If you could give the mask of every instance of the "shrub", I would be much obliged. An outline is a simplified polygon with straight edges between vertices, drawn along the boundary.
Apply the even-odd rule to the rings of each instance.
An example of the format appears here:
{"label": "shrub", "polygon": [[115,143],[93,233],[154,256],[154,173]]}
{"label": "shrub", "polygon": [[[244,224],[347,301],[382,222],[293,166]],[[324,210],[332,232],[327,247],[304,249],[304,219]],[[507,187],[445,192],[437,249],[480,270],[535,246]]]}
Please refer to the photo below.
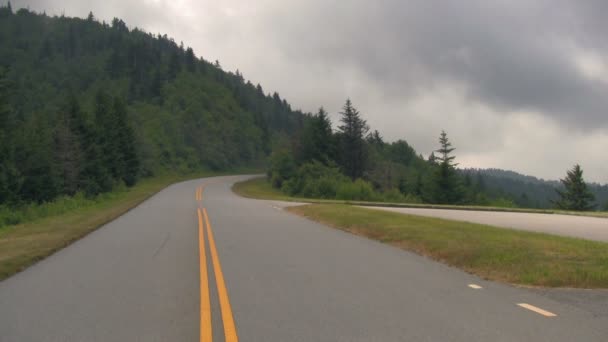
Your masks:
{"label": "shrub", "polygon": [[293,178],[296,172],[296,165],[291,153],[285,150],[279,151],[273,153],[270,159],[271,166],[269,172],[269,178],[273,187],[277,188],[281,188],[286,180]]}
{"label": "shrub", "polygon": [[349,200],[372,201],[376,199],[376,197],[372,185],[368,182],[364,181],[360,179],[355,180],[357,181],[351,182],[349,181],[343,182],[339,185],[336,194],[336,199],[343,200]]}
{"label": "shrub", "polygon": [[383,193],[382,196],[383,201],[396,203],[405,202],[405,196],[400,192],[396,189],[392,189]]}

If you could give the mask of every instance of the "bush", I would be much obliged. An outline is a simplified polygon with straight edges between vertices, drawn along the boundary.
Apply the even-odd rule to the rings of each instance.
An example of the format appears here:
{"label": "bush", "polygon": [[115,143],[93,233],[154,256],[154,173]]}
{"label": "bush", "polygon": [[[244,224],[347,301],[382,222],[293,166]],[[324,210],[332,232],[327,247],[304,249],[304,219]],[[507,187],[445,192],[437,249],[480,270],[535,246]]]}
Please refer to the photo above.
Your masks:
{"label": "bush", "polygon": [[282,191],[289,195],[316,198],[332,199],[335,198],[338,184],[347,181],[347,178],[341,174],[338,168],[327,166],[315,161],[303,164],[297,171],[293,177],[283,183]]}
{"label": "bush", "polygon": [[368,182],[364,181],[358,178],[355,182],[346,181],[348,182],[342,182],[338,187],[336,194],[336,199],[343,200],[375,201],[377,197],[373,190],[373,186]]}
{"label": "bush", "polygon": [[413,194],[407,194],[404,199],[403,202],[406,203],[415,204],[419,204],[423,203],[423,201],[420,197]]}
{"label": "bush", "polygon": [[270,180],[273,187],[277,188],[281,188],[284,182],[294,177],[296,170],[296,165],[291,153],[285,150],[275,152],[271,155],[270,162],[271,166],[268,175]]}

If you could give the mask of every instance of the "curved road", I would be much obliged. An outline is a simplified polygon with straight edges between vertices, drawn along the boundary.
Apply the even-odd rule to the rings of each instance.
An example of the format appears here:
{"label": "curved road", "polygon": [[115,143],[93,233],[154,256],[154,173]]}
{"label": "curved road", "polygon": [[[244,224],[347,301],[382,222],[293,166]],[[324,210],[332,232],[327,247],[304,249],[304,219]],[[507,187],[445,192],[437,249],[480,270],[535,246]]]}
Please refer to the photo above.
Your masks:
{"label": "curved road", "polygon": [[508,228],[538,232],[592,240],[608,242],[608,218],[602,218],[571,215],[528,213],[502,212],[436,209],[373,207],[368,208],[413,215],[432,217],[476,223]]}
{"label": "curved road", "polygon": [[128,213],[26,270],[0,283],[0,341],[237,341],[396,341],[608,341],[608,293],[601,291],[543,291],[522,289],[489,282],[407,252],[314,223],[281,210],[282,203],[242,199],[230,191],[231,184],[246,177],[218,177],[180,183],[169,187]]}

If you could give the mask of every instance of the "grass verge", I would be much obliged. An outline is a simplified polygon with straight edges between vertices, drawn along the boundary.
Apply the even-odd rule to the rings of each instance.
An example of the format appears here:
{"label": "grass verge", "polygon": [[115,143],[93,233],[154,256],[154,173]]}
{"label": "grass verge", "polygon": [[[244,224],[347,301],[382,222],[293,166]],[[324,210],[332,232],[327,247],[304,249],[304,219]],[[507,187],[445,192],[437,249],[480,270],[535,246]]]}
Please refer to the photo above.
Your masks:
{"label": "grass verge", "polygon": [[548,214],[554,214],[595,217],[600,218],[608,218],[608,212],[579,212],[545,209],[511,208],[480,206],[454,205],[442,205],[426,204],[404,203],[380,202],[356,201],[333,200],[293,197],[286,195],[278,189],[272,187],[265,177],[260,177],[236,183],[233,187],[233,191],[243,197],[268,200],[276,200],[307,203],[324,204],[346,204],[366,206],[398,207],[409,208],[434,209],[466,210],[479,211],[510,212]]}
{"label": "grass verge", "polygon": [[484,225],[393,213],[338,204],[314,204],[287,208],[291,212],[345,231],[377,240],[420,254],[490,280],[529,286],[587,288],[608,288],[608,244],[600,242],[506,229]]}
{"label": "grass verge", "polygon": [[197,173],[188,175],[166,175],[142,180],[134,187],[104,194],[93,200],[76,200],[67,202],[72,203],[68,208],[64,206],[57,208],[57,204],[52,203],[48,204],[49,210],[41,215],[37,209],[36,215],[25,215],[27,222],[0,228],[0,281],[12,275],[77,240],[106,223],[125,213],[169,185],[179,181],[209,176],[220,175],[209,173]]}

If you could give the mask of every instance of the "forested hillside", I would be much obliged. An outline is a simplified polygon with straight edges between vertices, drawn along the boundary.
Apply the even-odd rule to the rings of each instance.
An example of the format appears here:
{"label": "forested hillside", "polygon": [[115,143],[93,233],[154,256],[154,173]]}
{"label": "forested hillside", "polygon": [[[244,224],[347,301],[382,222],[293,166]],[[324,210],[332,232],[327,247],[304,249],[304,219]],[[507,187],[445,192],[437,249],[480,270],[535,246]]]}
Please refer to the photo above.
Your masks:
{"label": "forested hillside", "polygon": [[47,16],[21,9],[14,13],[10,5],[0,10],[0,203],[16,204],[29,201],[44,202],[59,196],[83,192],[92,195],[110,190],[121,183],[132,186],[138,178],[166,171],[186,172],[201,169],[228,170],[238,167],[261,167],[275,144],[283,142],[302,126],[303,114],[292,109],[289,104],[276,93],[269,95],[261,87],[245,80],[241,74],[223,71],[218,61],[211,63],[194,54],[193,50],[175,42],[171,38],[128,28],[122,20],[114,19],[112,23],[98,22],[92,13],[85,19]]}
{"label": "forested hillside", "polygon": [[[441,131],[436,151],[428,158],[421,157],[404,139],[386,143],[379,132],[370,128],[350,100],[346,101],[337,123],[330,122],[329,115],[321,108],[315,116],[295,110],[277,93],[269,94],[243,77],[241,73],[223,71],[218,61],[210,62],[165,35],[155,35],[127,26],[120,18],[108,23],[98,21],[92,13],[85,19],[49,16],[22,9],[15,11],[9,6],[0,8],[0,207],[13,208],[22,204],[48,202],[62,195],[69,196],[79,193],[91,197],[123,185],[132,186],[141,178],[168,172],[181,173],[203,170],[228,170],[269,167],[268,175],[273,185],[291,196],[447,204],[465,204],[546,208],[554,206],[560,182],[549,182],[503,170],[459,170],[454,148],[446,133]],[[608,204],[608,187],[591,184],[598,210]]]}
{"label": "forested hillside", "polygon": [[[485,192],[492,196],[500,196],[512,198],[515,203],[521,207],[536,208],[552,208],[558,197],[556,189],[563,189],[562,184],[557,181],[542,180],[535,177],[524,175],[511,171],[496,169],[467,169],[462,171],[468,177],[481,185]],[[589,185],[590,191],[594,194],[597,206],[597,209],[608,210],[608,185],[602,185],[593,183]]]}

